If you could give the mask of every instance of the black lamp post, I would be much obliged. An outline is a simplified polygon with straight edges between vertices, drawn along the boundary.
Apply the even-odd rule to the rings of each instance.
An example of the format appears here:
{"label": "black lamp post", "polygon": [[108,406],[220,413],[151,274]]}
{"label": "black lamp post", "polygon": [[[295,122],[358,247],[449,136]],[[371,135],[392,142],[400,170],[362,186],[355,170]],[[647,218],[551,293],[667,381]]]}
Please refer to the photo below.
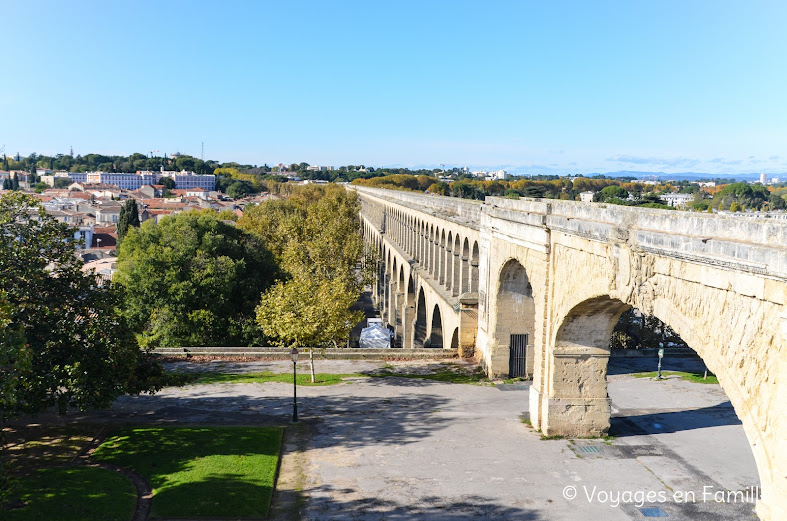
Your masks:
{"label": "black lamp post", "polygon": [[297,378],[296,365],[298,358],[298,352],[297,348],[292,348],[291,353],[291,357],[293,364],[293,408],[292,423],[298,423],[297,402]]}

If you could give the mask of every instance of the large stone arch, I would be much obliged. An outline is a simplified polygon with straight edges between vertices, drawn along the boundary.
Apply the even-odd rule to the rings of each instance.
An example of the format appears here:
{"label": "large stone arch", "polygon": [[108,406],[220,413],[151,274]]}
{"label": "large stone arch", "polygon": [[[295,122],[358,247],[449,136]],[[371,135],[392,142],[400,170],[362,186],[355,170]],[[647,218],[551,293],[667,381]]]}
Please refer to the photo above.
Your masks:
{"label": "large stone arch", "polygon": [[394,340],[394,347],[400,348],[404,346],[404,342],[405,326],[406,322],[405,318],[406,308],[406,289],[404,279],[404,267],[402,262],[394,268],[393,280],[395,291],[395,297],[393,305],[394,323],[393,323],[395,335]]}
{"label": "large stone arch", "polygon": [[391,309],[390,305],[391,293],[391,262],[391,249],[386,243],[384,246],[384,261],[382,271],[382,296],[381,294],[382,305],[381,314],[386,321],[391,322],[390,313]]}
{"label": "large stone arch", "polygon": [[386,301],[386,305],[389,310],[388,317],[388,324],[396,329],[397,325],[401,318],[399,314],[399,307],[398,303],[399,299],[398,280],[398,263],[397,254],[394,252],[391,256],[391,263],[389,267],[388,285],[389,289],[389,300]]}
{"label": "large stone arch", "polygon": [[443,324],[442,317],[439,305],[435,304],[433,308],[430,324],[429,341],[429,347],[439,349],[443,348],[443,340],[444,336],[443,331]]}
{"label": "large stone arch", "polygon": [[461,279],[460,294],[469,292],[470,284],[470,244],[468,238],[465,236],[462,248],[461,263]]}
{"label": "large stone arch", "polygon": [[452,296],[458,296],[461,291],[461,283],[462,263],[461,252],[462,242],[458,233],[455,237],[455,241],[453,249],[453,267]]}
{"label": "large stone arch", "polygon": [[[610,407],[606,378],[610,338],[614,327],[622,313],[633,306],[669,325],[703,360],[708,369],[716,375],[744,428],[757,466],[764,501],[758,502],[758,514],[765,519],[782,519],[772,511],[767,499],[787,489],[787,475],[780,473],[787,455],[787,435],[779,414],[784,408],[785,393],[777,390],[783,371],[777,353],[767,354],[773,343],[775,332],[769,329],[769,313],[744,312],[744,308],[760,308],[760,303],[729,291],[718,291],[718,296],[696,294],[692,296],[686,286],[676,292],[669,282],[665,284],[647,284],[624,301],[617,295],[604,294],[586,299],[573,305],[560,321],[552,342],[549,377],[545,383],[549,398],[541,424],[542,430],[549,435],[598,436],[609,429]],[[750,323],[744,327],[739,322],[739,315],[747,316]]]}
{"label": "large stone arch", "polygon": [[424,342],[427,336],[427,315],[426,302],[423,288],[419,288],[418,297],[416,305],[414,325],[413,328],[413,348],[424,348]]}
{"label": "large stone arch", "polygon": [[444,229],[440,231],[439,256],[438,269],[437,278],[440,285],[445,285],[445,279],[446,267],[445,269],[446,235],[445,231]]}
{"label": "large stone arch", "polygon": [[477,293],[479,289],[479,269],[480,259],[479,246],[477,241],[474,241],[471,254],[470,261],[469,290],[470,292]]}
{"label": "large stone arch", "polygon": [[454,263],[453,254],[453,243],[454,237],[452,231],[449,231],[447,235],[446,246],[446,253],[445,264],[446,268],[445,273],[445,286],[448,291],[452,290],[453,280],[453,267]]}
{"label": "large stone arch", "polygon": [[491,318],[490,328],[491,336],[489,342],[491,349],[492,367],[508,367],[511,341],[511,335],[527,335],[527,350],[526,369],[527,373],[532,375],[533,370],[535,326],[535,304],[532,287],[525,268],[517,259],[510,259],[504,263],[497,276],[496,299],[496,313]]}
{"label": "large stone arch", "polygon": [[402,330],[403,343],[402,347],[406,349],[413,348],[414,336],[413,331],[414,327],[416,306],[415,295],[415,285],[411,272],[407,277],[407,282],[405,290],[403,316],[403,332]]}
{"label": "large stone arch", "polygon": [[430,224],[429,228],[427,249],[428,247],[428,258],[427,262],[428,272],[432,275],[434,274],[435,264],[435,254],[434,250],[435,240],[435,224]]}

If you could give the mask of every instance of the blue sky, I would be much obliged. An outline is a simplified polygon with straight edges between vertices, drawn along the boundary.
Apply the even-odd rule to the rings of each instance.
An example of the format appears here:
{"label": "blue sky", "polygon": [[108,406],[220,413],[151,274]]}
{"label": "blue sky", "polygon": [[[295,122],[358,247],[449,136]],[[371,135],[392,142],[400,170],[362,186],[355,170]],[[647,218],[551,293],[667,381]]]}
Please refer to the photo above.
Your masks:
{"label": "blue sky", "polygon": [[502,167],[521,172],[585,173],[624,170],[734,174],[749,172],[787,173],[787,3],[780,1],[732,1],[420,2],[241,2],[115,2],[1,1],[0,57],[6,71],[0,85],[0,144],[9,153],[66,153],[72,144],[76,153],[176,152],[198,155],[204,140],[206,158],[259,164],[301,161],[317,164]]}

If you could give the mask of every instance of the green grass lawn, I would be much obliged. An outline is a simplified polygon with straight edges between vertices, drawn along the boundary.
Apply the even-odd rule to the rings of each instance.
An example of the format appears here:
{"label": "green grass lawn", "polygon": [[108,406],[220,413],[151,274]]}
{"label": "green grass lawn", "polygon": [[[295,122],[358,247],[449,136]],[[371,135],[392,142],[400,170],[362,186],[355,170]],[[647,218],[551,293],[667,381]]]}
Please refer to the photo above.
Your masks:
{"label": "green grass lawn", "polygon": [[196,518],[205,517],[222,518],[263,517],[267,515],[274,484],[282,433],[281,428],[210,427],[180,428],[160,427],[124,429],[108,439],[94,452],[93,459],[136,470],[150,482],[154,490],[152,518]]}
{"label": "green grass lawn", "polygon": [[[696,383],[711,384],[719,384],[718,380],[716,376],[709,372],[708,373],[707,378],[704,378],[704,372],[694,372],[672,371],[662,371],[662,376],[679,376],[680,379]],[[636,373],[634,376],[638,378],[657,378],[657,372],[655,371],[650,372]]]}
{"label": "green grass lawn", "polygon": [[385,370],[368,375],[374,377],[397,377],[419,379],[440,381],[440,382],[464,384],[480,384],[489,382],[488,378],[481,370],[469,371],[459,368],[447,368],[443,367],[432,372],[423,374],[416,373],[398,372]]}
{"label": "green grass lawn", "polygon": [[131,519],[136,507],[136,490],[133,484],[125,477],[113,471],[95,467],[55,467],[41,469],[26,477],[19,479],[18,487],[12,496],[21,502],[22,507],[5,510],[0,509],[0,519],[7,521],[51,520],[66,521],[127,521]]}
{"label": "green grass lawn", "polygon": [[[276,382],[293,383],[293,373],[275,373],[268,371],[263,372],[234,374],[236,373],[208,372],[198,373],[190,382],[200,384],[225,383],[255,383]],[[333,374],[315,373],[315,383],[312,383],[310,373],[298,373],[297,378],[298,385],[311,386],[319,386],[332,385],[342,383],[343,378],[352,377],[359,377],[364,375],[354,373],[346,374]]]}
{"label": "green grass lawn", "polygon": [[[297,384],[305,386],[323,386],[341,384],[345,378],[360,377],[372,377],[376,378],[395,377],[431,380],[450,383],[471,384],[481,384],[489,381],[485,374],[480,369],[469,371],[462,368],[441,366],[430,372],[426,373],[409,372],[407,368],[396,371],[390,366],[386,366],[377,372],[361,373],[333,374],[319,373],[315,374],[315,382],[311,383],[311,377],[308,371],[297,373]],[[176,373],[180,375],[172,380],[179,385],[184,385],[188,383],[197,384],[232,383],[254,383],[277,382],[292,383],[293,379],[292,373],[274,373],[269,371],[252,373],[238,373],[212,372],[190,373]]]}

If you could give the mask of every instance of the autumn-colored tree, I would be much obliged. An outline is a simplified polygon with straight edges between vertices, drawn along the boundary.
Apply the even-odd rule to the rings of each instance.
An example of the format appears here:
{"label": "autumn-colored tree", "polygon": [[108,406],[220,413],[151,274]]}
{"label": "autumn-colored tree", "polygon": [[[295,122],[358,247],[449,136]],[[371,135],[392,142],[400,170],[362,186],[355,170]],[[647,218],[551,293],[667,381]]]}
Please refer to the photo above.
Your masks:
{"label": "autumn-colored tree", "polygon": [[335,346],[348,337],[350,331],[364,315],[349,308],[357,301],[369,276],[360,266],[373,264],[362,262],[365,252],[364,243],[359,231],[359,203],[357,194],[335,185],[309,186],[293,191],[287,200],[262,204],[248,210],[238,223],[241,228],[261,235],[270,248],[286,276],[263,294],[257,310],[257,322],[265,334],[280,345],[312,347],[331,345]]}

